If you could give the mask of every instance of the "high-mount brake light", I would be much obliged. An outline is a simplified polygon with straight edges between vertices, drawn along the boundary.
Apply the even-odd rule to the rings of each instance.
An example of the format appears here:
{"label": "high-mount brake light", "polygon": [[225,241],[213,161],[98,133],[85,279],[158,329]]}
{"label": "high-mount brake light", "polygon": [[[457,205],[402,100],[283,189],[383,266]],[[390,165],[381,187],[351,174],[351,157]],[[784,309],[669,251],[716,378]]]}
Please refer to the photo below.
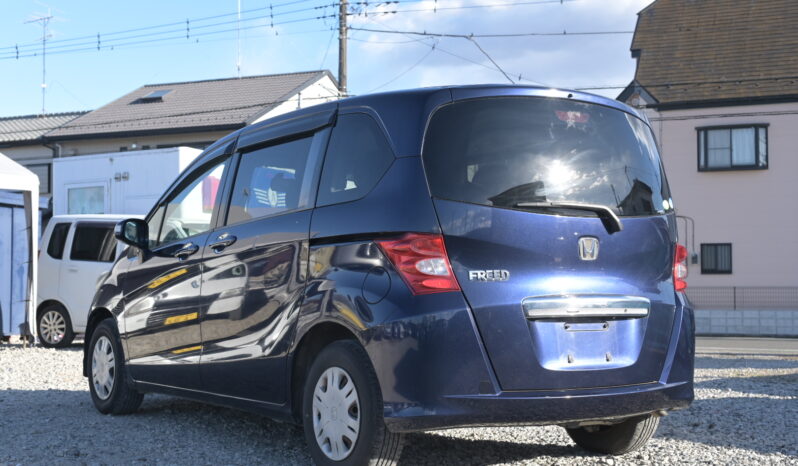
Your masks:
{"label": "high-mount brake light", "polygon": [[688,252],[685,246],[678,244],[676,246],[674,257],[673,274],[674,284],[676,291],[684,291],[687,287],[686,279],[688,274],[687,262]]}
{"label": "high-mount brake light", "polygon": [[389,259],[415,295],[455,291],[460,291],[460,287],[455,277],[448,259],[442,235],[409,233],[398,239],[380,241],[376,242]]}

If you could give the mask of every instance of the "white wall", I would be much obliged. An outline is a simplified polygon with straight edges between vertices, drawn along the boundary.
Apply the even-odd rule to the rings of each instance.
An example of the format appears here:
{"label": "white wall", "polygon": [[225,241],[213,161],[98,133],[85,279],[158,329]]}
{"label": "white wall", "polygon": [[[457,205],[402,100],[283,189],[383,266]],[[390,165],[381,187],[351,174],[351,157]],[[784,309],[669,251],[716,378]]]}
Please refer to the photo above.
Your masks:
{"label": "white wall", "polygon": [[339,99],[339,94],[335,84],[327,75],[320,79],[302,91],[296,96],[289,99],[253,122],[253,124],[288,112]]}
{"label": "white wall", "polygon": [[[127,152],[119,152],[77,157],[68,157],[53,160],[53,214],[57,215],[73,213],[146,214],[161,195],[188,163],[202,152],[196,149],[181,147],[174,148]],[[102,212],[70,212],[68,206],[70,189],[77,190],[83,188],[96,188],[103,193],[102,204]]]}

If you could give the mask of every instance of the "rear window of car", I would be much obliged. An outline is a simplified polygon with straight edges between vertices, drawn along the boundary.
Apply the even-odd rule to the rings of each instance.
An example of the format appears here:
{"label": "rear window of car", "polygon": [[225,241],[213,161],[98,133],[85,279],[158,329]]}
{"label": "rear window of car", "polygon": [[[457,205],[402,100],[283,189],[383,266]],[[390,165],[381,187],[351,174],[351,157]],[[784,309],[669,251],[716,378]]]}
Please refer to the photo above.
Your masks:
{"label": "rear window of car", "polygon": [[352,201],[362,198],[371,191],[393,162],[394,156],[389,143],[374,119],[367,115],[358,113],[340,116],[331,136],[322,172],[316,206],[323,206]]}
{"label": "rear window of car", "polygon": [[610,206],[620,216],[641,216],[661,214],[672,209],[669,190],[651,130],[643,121],[623,111],[599,105],[554,98],[509,97],[478,99],[453,103],[438,110],[430,121],[423,150],[424,165],[433,196],[439,198],[505,208],[519,208],[525,203],[564,202]]}
{"label": "rear window of car", "polygon": [[72,260],[103,262],[112,262],[115,258],[116,240],[113,233],[114,226],[101,224],[78,224],[74,234],[70,256]]}
{"label": "rear window of car", "polygon": [[54,226],[48,245],[47,250],[48,255],[55,259],[62,259],[65,244],[67,236],[71,223],[59,223]]}

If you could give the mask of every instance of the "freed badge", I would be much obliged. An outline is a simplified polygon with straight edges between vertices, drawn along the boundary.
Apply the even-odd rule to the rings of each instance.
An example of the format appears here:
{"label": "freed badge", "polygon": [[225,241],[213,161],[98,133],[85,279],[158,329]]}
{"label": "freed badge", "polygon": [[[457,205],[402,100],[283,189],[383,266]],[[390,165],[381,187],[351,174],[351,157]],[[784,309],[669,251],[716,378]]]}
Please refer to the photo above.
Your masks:
{"label": "freed badge", "polygon": [[474,281],[505,281],[509,280],[510,274],[509,270],[469,270],[469,280]]}

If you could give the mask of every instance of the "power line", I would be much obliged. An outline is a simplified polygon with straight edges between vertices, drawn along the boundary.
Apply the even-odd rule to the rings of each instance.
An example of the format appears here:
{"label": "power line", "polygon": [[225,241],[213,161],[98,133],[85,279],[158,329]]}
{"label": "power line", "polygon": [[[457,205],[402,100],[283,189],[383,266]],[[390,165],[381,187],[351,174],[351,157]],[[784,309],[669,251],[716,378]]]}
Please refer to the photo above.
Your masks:
{"label": "power line", "polygon": [[505,77],[505,78],[509,80],[511,84],[515,84],[515,83],[490,55],[480,46],[476,39],[472,37],[466,38],[471,41],[493,64]]}
{"label": "power line", "polygon": [[408,31],[386,30],[367,28],[351,27],[351,29],[367,32],[408,35],[414,35],[432,37],[461,38],[471,39],[472,38],[498,38],[521,37],[548,36],[558,37],[563,36],[605,35],[633,34],[635,31],[591,31],[569,32],[565,30],[561,32],[545,32],[513,33],[491,34],[474,34],[436,33],[424,31]]}
{"label": "power line", "polygon": [[[233,16],[237,16],[238,12],[234,12],[172,22],[117,31],[102,33],[98,34],[102,37],[113,36],[168,27],[179,27],[176,31],[183,31],[186,24],[199,23],[210,20]],[[325,5],[310,7],[273,14],[273,9],[283,6],[287,6],[317,0],[297,0],[264,7],[242,10],[242,14],[268,10],[271,14],[252,19],[259,19],[289,14],[314,10],[324,8],[331,5]],[[97,36],[94,34],[78,37],[53,40],[49,42],[59,44],[64,42],[85,41],[94,41]],[[16,50],[17,48],[34,47],[38,45],[38,41],[10,46],[0,47],[0,50]],[[208,27],[208,25],[204,26],[192,26],[195,28]],[[229,24],[229,22],[216,24]],[[174,29],[168,32],[175,32]]]}
{"label": "power line", "polygon": [[[109,45],[103,45],[99,48],[108,50],[120,46],[132,45],[173,40],[181,40],[185,41],[185,36],[182,34],[169,37],[142,40]],[[335,17],[337,15],[326,15],[275,22],[274,25],[281,25],[297,23]],[[97,46],[80,46],[76,44],[74,48],[51,52],[52,55],[59,54],[97,50]],[[194,38],[223,33],[237,31],[236,27],[217,30],[192,35]],[[263,25],[252,25],[254,26],[243,27],[239,30],[246,30],[259,28],[263,28]],[[33,57],[39,55],[36,53],[31,53],[27,55],[20,55],[19,58]],[[0,56],[0,60],[4,60],[15,59],[15,56]]]}
{"label": "power line", "polygon": [[432,8],[402,9],[390,11],[365,11],[352,14],[358,14],[366,16],[371,15],[420,12],[433,12],[451,10],[456,10],[501,7],[510,6],[524,6],[533,5],[556,4],[564,4],[581,0],[538,0],[536,1],[526,1],[503,3],[468,5],[464,5],[449,7],[445,7],[433,6]]}
{"label": "power line", "polygon": [[425,53],[420,59],[408,68],[391,79],[381,85],[374,88],[366,93],[372,93],[394,82],[414,69],[418,66],[430,55],[436,50],[434,45],[430,50]]}
{"label": "power line", "polygon": [[[92,40],[74,44],[63,44],[56,46],[51,46],[49,50],[62,50],[66,49],[71,50],[77,47],[91,46],[92,48],[96,47],[98,50],[103,47],[107,48],[108,45],[117,45],[117,42],[126,41],[133,39],[145,38],[168,34],[179,34],[179,39],[201,36],[204,34],[198,33],[189,34],[185,28],[183,23],[172,23],[183,25],[181,28],[167,30],[140,34],[108,39],[104,39],[101,45],[101,35],[95,36],[90,36]],[[243,18],[240,22],[248,22],[265,19],[272,19],[276,16],[316,10],[326,7],[330,5],[326,5],[319,7],[307,8],[274,14]],[[221,26],[234,24],[238,25],[239,21],[235,19],[210,24],[196,25],[191,28],[195,31]],[[22,50],[23,55],[17,55],[13,52],[0,52],[1,59],[10,58],[23,58],[37,55],[27,50]],[[290,23],[290,21],[276,22],[271,21],[271,26]],[[326,17],[331,17],[330,15],[320,16],[315,17],[312,19],[320,19]],[[243,27],[242,30],[253,28],[251,27]],[[262,25],[257,25],[254,27],[265,27]],[[236,30],[235,27],[230,30]]]}

